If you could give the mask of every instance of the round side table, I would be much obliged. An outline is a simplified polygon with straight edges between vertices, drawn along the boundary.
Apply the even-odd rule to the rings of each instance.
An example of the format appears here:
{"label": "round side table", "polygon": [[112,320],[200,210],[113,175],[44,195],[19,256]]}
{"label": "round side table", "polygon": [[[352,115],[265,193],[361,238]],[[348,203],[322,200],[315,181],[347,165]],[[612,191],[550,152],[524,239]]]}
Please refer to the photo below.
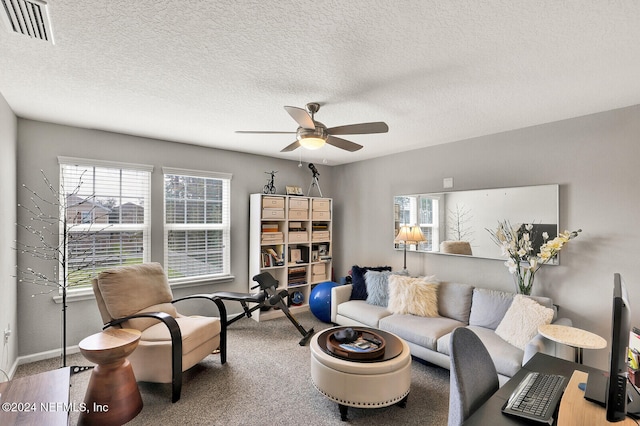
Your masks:
{"label": "round side table", "polygon": [[80,351],[86,359],[96,364],[91,376],[84,399],[86,410],[80,413],[78,425],[122,425],[135,417],[142,409],[143,403],[131,365],[126,357],[132,353],[137,346],[141,335],[140,331],[133,329],[118,329],[110,328],[104,331],[85,338],[79,344]]}
{"label": "round side table", "polygon": [[551,340],[573,347],[575,350],[575,362],[583,365],[583,349],[601,349],[607,346],[606,340],[595,334],[585,330],[573,327],[560,325],[548,324],[539,327],[538,332],[543,336]]}

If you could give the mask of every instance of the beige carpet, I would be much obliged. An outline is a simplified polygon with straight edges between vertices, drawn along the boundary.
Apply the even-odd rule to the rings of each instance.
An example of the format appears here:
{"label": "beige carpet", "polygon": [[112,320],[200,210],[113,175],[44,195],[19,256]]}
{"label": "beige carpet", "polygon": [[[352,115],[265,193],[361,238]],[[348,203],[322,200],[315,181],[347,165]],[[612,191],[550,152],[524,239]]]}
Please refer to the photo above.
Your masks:
{"label": "beige carpet", "polygon": [[[258,323],[246,318],[231,325],[228,330],[228,359],[225,365],[220,365],[219,356],[211,355],[184,375],[181,399],[172,405],[170,386],[147,383],[139,383],[144,406],[142,411],[129,425],[321,425],[342,425],[337,405],[324,397],[312,386],[309,370],[309,347],[298,345],[300,334],[286,318]],[[447,425],[449,377],[448,370],[413,361],[411,390],[406,408],[394,406],[372,409],[349,408],[349,424],[356,425]],[[91,372],[82,372],[71,376],[70,401],[80,404],[83,398]],[[16,378],[60,367],[59,358],[19,366]],[[310,312],[296,317],[306,329],[313,327],[317,332],[331,325],[319,322]],[[67,357],[67,365],[89,365],[79,353]],[[70,424],[77,424],[78,413],[70,413]]]}

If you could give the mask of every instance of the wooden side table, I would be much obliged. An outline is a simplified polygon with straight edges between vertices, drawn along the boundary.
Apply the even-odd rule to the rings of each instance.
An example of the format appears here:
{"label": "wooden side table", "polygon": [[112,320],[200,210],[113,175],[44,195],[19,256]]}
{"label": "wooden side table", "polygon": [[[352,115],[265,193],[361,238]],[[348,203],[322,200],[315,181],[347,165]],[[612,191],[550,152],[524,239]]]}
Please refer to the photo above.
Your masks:
{"label": "wooden side table", "polygon": [[543,336],[551,340],[573,347],[575,350],[575,362],[583,364],[583,349],[601,349],[607,347],[607,342],[601,337],[593,333],[574,327],[560,325],[548,324],[539,327],[538,332]]}
{"label": "wooden side table", "polygon": [[142,409],[143,403],[131,365],[126,357],[132,353],[137,346],[141,335],[140,331],[132,329],[119,329],[111,328],[99,333],[95,334],[84,339],[79,343],[80,350],[85,358],[92,362],[97,364],[92,373],[85,396],[86,411],[81,412],[78,425],[122,425],[135,417]]}

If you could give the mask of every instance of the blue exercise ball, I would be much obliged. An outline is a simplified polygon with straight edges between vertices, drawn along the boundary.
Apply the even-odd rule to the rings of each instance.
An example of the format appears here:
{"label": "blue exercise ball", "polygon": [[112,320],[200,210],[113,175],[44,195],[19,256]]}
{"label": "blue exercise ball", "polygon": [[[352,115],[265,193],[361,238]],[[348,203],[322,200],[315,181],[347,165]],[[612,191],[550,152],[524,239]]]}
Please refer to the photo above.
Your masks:
{"label": "blue exercise ball", "polygon": [[327,323],[331,323],[331,289],[340,284],[333,282],[324,282],[315,286],[311,291],[309,302],[311,312],[321,321]]}

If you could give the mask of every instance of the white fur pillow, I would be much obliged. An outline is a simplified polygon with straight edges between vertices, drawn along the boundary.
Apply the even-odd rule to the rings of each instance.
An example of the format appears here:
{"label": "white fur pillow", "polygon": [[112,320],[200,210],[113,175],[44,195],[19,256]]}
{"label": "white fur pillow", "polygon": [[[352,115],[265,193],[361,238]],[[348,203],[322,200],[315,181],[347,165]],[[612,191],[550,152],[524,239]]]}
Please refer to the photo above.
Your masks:
{"label": "white fur pillow", "polygon": [[433,276],[425,277],[411,277],[396,275],[389,275],[389,300],[387,309],[392,313],[403,314],[411,314],[426,317],[438,317],[438,283]]}
{"label": "white fur pillow", "polygon": [[538,327],[542,325],[551,323],[554,313],[553,309],[547,308],[543,306],[534,300],[525,296],[519,294],[514,297],[511,305],[495,331],[498,336],[512,345],[524,350],[526,345],[538,332]]}

